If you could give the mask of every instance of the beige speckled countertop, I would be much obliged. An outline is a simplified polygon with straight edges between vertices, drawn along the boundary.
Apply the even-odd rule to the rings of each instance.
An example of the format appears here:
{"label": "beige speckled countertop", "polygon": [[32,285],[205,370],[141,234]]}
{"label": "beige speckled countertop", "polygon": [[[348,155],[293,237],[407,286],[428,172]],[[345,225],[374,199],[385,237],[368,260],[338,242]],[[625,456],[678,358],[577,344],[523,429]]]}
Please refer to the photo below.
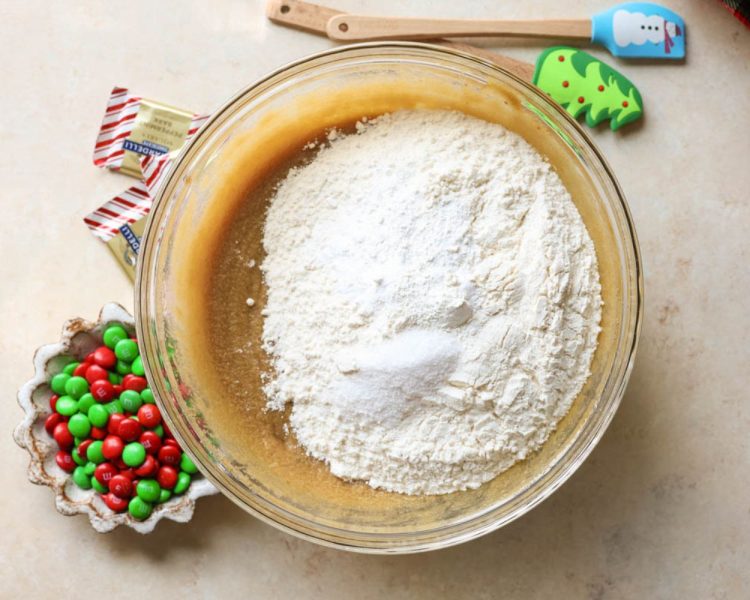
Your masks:
{"label": "beige speckled countertop", "polygon": [[[639,356],[623,403],[604,439],[579,471],[552,497],[520,520],[473,543],[434,553],[402,557],[371,557],[330,550],[290,537],[250,517],[219,495],[200,502],[191,524],[162,523],[153,535],[142,536],[126,530],[98,536],[84,517],[65,518],[55,513],[51,491],[26,482],[27,455],[13,444],[10,431],[22,416],[14,398],[16,388],[31,375],[31,356],[35,347],[56,339],[63,321],[74,314],[93,318],[102,304],[113,299],[132,307],[132,286],[80,218],[132,181],[94,168],[89,155],[109,89],[119,83],[145,95],[199,111],[210,111],[244,84],[285,62],[330,46],[326,40],[274,26],[264,20],[261,0],[85,2],[0,1],[1,74],[0,249],[0,384],[4,390],[0,511],[0,596],[10,598],[72,597],[331,598],[750,598],[750,147],[750,32],[713,1],[669,0],[689,25],[687,64],[628,64],[621,68],[642,91],[648,113],[643,123],[617,135],[602,127],[592,134],[613,166],[629,200],[642,246],[647,302]],[[604,1],[455,2],[428,0],[410,2],[340,0],[334,4],[346,10],[461,16],[584,16],[608,6]],[[537,47],[515,43],[503,49],[509,55],[533,61]]]}

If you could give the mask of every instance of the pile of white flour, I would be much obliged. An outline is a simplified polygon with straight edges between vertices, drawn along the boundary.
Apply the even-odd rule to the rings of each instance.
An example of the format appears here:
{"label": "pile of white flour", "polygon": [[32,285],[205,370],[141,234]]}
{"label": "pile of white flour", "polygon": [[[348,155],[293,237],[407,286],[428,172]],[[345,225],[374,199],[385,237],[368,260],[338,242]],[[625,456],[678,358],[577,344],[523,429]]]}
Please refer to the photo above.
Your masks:
{"label": "pile of white flour", "polygon": [[309,455],[325,461],[336,476],[365,481],[373,487],[410,494],[437,494],[477,487],[539,448],[567,411],[587,378],[599,331],[601,296],[595,248],[565,187],[547,162],[523,139],[500,126],[453,112],[417,110],[394,113],[357,126],[355,135],[333,134],[308,165],[291,171],[279,186],[268,211],[263,241],[267,256],[261,266],[269,292],[262,339],[275,369],[264,384],[270,410],[281,410],[291,401],[290,426]]}

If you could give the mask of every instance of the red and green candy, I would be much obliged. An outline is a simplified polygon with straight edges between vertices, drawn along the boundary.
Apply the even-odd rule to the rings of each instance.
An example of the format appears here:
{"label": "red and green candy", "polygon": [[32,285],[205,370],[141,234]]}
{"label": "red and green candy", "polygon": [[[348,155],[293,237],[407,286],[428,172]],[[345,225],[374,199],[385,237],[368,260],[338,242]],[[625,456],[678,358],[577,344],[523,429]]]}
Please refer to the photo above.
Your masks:
{"label": "red and green candy", "polygon": [[74,483],[83,490],[94,489],[110,509],[116,512],[128,512],[137,520],[147,519],[156,505],[185,492],[198,471],[190,457],[184,453],[165,425],[146,379],[137,343],[120,324],[111,324],[103,331],[103,344],[80,361],[71,361],[49,381],[53,394],[50,399],[51,414],[46,417],[44,428],[60,447],[55,457],[57,465],[70,475]]}

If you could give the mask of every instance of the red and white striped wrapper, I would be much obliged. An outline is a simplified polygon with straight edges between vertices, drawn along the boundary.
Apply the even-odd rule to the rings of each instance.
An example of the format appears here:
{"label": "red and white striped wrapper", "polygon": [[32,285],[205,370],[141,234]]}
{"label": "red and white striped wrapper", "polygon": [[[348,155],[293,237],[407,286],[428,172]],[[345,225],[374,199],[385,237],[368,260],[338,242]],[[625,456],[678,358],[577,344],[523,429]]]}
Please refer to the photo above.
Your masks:
{"label": "red and white striped wrapper", "polygon": [[[164,128],[164,133],[156,133],[159,143],[149,147],[141,143],[141,138],[132,144],[154,154],[161,153],[156,147],[166,148],[171,153],[177,153],[185,141],[195,134],[208,117],[176,108],[132,94],[127,88],[115,87],[111,93],[95,145],[93,161],[96,166],[117,170],[121,169],[127,152],[126,141],[131,141],[134,131],[138,133],[139,126],[153,114],[176,115],[180,118],[188,120],[187,129],[182,129],[182,135],[175,135],[174,131]],[[138,176],[139,174],[128,171],[127,174]],[[153,126],[158,129],[158,125]]]}
{"label": "red and white striped wrapper", "polygon": [[119,194],[91,213],[84,217],[84,221],[95,236],[106,242],[119,233],[122,226],[126,224],[131,224],[146,216],[149,212],[154,198],[172,163],[172,158],[166,154],[159,156],[146,156],[141,159],[141,167],[144,179]]}
{"label": "red and white striped wrapper", "polygon": [[94,153],[94,164],[119,171],[125,154],[124,143],[132,134],[142,107],[147,105],[150,112],[140,117],[142,121],[154,115],[167,118],[171,115],[189,119],[188,128],[179,146],[166,153],[138,154],[138,166],[142,179],[84,217],[84,221],[94,235],[107,242],[120,233],[122,227],[139,221],[149,213],[155,195],[174,158],[184,144],[192,138],[209,116],[191,113],[131,94],[127,88],[116,87],[112,90]]}
{"label": "red and white striped wrapper", "polygon": [[139,183],[118,195],[85,217],[84,221],[92,232],[103,241],[106,242],[119,233],[121,226],[133,223],[148,215],[153,200],[143,184]]}

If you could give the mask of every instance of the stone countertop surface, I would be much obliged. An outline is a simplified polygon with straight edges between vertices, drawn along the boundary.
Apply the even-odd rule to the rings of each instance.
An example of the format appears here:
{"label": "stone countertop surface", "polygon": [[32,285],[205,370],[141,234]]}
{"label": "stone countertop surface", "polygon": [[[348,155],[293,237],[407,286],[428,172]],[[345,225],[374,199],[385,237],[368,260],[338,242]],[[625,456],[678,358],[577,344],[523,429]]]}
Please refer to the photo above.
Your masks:
{"label": "stone countertop surface", "polygon": [[[14,398],[17,387],[31,376],[33,349],[58,338],[62,322],[72,316],[95,317],[102,304],[115,299],[132,308],[132,285],[80,219],[133,180],[92,167],[90,153],[111,86],[128,86],[142,95],[207,113],[244,85],[284,63],[333,45],[328,40],[269,24],[261,0],[64,2],[1,0],[2,61],[0,195],[0,305],[2,410],[0,525],[0,595],[11,598],[71,597],[330,598],[750,598],[750,111],[750,32],[714,1],[669,0],[669,6],[687,20],[689,55],[685,65],[662,62],[624,63],[592,49],[634,81],[644,96],[646,118],[618,134],[601,125],[592,134],[614,169],[630,203],[641,244],[645,273],[646,307],[641,344],[629,387],[616,417],[597,448],[573,477],[543,505],[501,530],[465,545],[427,554],[396,557],[356,555],[328,549],[289,536],[249,516],[220,495],[200,501],[191,524],[163,523],[148,537],[123,529],[107,535],[95,534],[85,517],[64,518],[55,511],[51,491],[26,482],[27,453],[14,446],[10,433],[22,416]],[[590,15],[610,5],[601,1],[456,2],[429,0],[330,1],[346,11],[474,17],[572,17]],[[541,46],[512,40],[495,46],[512,57],[533,61]]]}

